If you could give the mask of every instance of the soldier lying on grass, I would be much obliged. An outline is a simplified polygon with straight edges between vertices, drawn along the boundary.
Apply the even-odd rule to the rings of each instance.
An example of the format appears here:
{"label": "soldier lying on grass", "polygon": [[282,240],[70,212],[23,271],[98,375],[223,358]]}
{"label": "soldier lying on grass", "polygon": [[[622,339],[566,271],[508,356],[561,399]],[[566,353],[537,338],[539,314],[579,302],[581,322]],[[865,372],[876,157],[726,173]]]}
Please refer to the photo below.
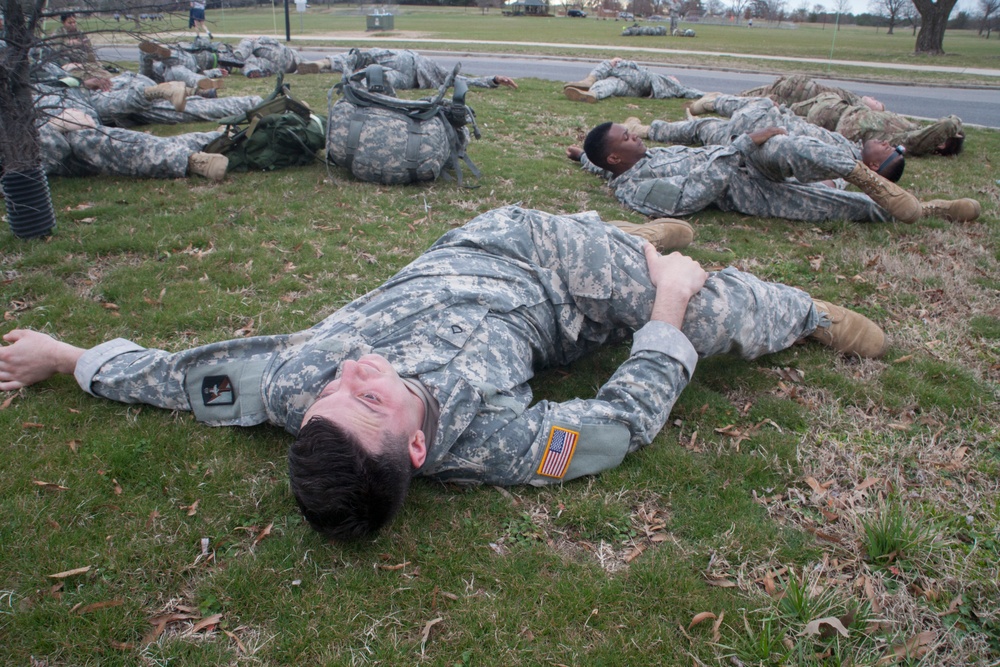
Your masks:
{"label": "soldier lying on grass", "polygon": [[[61,373],[74,374],[83,391],[112,400],[194,412],[196,419],[212,425],[276,424],[298,437],[289,452],[290,485],[302,512],[314,528],[339,541],[369,535],[390,521],[401,507],[414,474],[459,483],[551,485],[616,467],[628,453],[650,444],[667,420],[674,403],[693,375],[699,358],[729,353],[748,359],[782,350],[807,337],[851,355],[874,357],[883,354],[887,341],[881,329],[867,318],[784,285],[765,282],[731,267],[708,275],[697,262],[676,252],[663,256],[648,243],[601,221],[596,214],[557,215],[512,206],[487,212],[446,235],[383,286],[345,306],[310,329],[296,333],[224,341],[174,353],[144,348],[121,338],[85,350],[33,331],[13,330],[3,337],[10,345],[0,348],[0,390],[14,391]],[[541,368],[565,364],[632,335],[631,354],[594,396],[560,403],[533,400],[528,380]]]}

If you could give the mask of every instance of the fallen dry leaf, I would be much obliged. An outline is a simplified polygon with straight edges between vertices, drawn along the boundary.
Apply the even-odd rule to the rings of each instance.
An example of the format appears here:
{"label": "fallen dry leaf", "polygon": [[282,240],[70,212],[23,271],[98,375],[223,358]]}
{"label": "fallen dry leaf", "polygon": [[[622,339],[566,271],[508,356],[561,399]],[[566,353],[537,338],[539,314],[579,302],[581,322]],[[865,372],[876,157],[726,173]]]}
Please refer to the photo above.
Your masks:
{"label": "fallen dry leaf", "polygon": [[706,584],[713,586],[726,588],[737,587],[736,583],[728,579],[711,577],[706,577]]}
{"label": "fallen dry leaf", "polygon": [[222,618],[222,614],[214,614],[201,620],[194,625],[189,632],[189,634],[195,634],[203,630],[210,632],[218,625]]}
{"label": "fallen dry leaf", "polygon": [[4,410],[10,406],[14,399],[18,394],[12,393],[9,397],[5,399],[1,405],[0,403],[0,411]]}
{"label": "fallen dry leaf", "polygon": [[70,489],[64,486],[35,479],[32,479],[32,483],[43,488],[50,490],[65,491]]}
{"label": "fallen dry leaf", "polygon": [[193,516],[197,513],[197,509],[200,502],[200,500],[197,500],[189,506],[182,506],[181,509],[187,509],[187,516]]}
{"label": "fallen dry leaf", "polygon": [[713,620],[717,618],[717,615],[711,612],[700,612],[693,617],[687,628],[689,632],[693,627],[706,620]]}
{"label": "fallen dry leaf", "polygon": [[239,652],[245,655],[247,652],[246,648],[238,637],[234,634],[227,630],[222,631],[232,640],[236,643],[238,648]]}
{"label": "fallen dry leaf", "polygon": [[834,629],[844,637],[848,637],[848,631],[837,617],[826,617],[814,620],[807,624],[802,633],[804,635],[813,635],[823,633],[822,626],[828,626]]}
{"label": "fallen dry leaf", "polygon": [[62,579],[80,574],[84,574],[90,570],[92,566],[85,566],[83,567],[77,568],[70,570],[65,571],[54,574],[48,575],[49,578]]}
{"label": "fallen dry leaf", "polygon": [[878,665],[891,664],[905,658],[919,658],[926,654],[930,649],[928,645],[932,643],[934,639],[934,631],[924,631],[906,641],[903,644],[895,645],[891,648],[892,654],[885,656],[879,660]]}
{"label": "fallen dry leaf", "polygon": [[855,491],[860,491],[868,488],[876,484],[882,480],[879,478],[875,478],[869,477],[855,487]]}
{"label": "fallen dry leaf", "polygon": [[438,617],[427,622],[424,627],[422,634],[421,647],[421,654],[423,655],[425,651],[426,644],[429,638],[429,635],[432,627],[443,620],[443,617]]}
{"label": "fallen dry leaf", "polygon": [[114,477],[112,480],[114,495],[121,495],[123,492],[122,488]]}
{"label": "fallen dry leaf", "polygon": [[81,442],[82,441],[74,439],[67,441],[67,444],[73,453],[77,453]]}
{"label": "fallen dry leaf", "polygon": [[724,612],[720,612],[718,619],[713,623],[712,633],[713,633],[712,639],[713,643],[718,644],[721,640],[721,632],[720,628],[724,618]]}
{"label": "fallen dry leaf", "polygon": [[271,534],[271,531],[273,526],[273,522],[272,522],[257,534],[253,541],[253,545],[256,546],[258,543]]}
{"label": "fallen dry leaf", "polygon": [[81,615],[87,613],[105,608],[120,606],[124,604],[124,599],[113,599],[100,602],[88,604],[78,609],[77,613]]}
{"label": "fallen dry leaf", "polygon": [[399,570],[409,565],[410,564],[409,560],[399,564],[391,565],[377,565],[378,570],[379,569],[391,571]]}

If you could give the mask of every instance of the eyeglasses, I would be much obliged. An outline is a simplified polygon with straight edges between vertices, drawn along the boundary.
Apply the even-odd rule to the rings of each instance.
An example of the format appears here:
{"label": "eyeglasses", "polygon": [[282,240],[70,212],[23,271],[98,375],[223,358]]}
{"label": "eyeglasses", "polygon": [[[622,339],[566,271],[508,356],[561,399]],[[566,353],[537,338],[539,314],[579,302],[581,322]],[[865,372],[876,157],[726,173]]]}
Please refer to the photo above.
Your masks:
{"label": "eyeglasses", "polygon": [[905,152],[904,146],[899,145],[894,148],[892,154],[891,152],[885,160],[884,160],[876,171],[879,173],[891,163],[898,157],[903,157]]}

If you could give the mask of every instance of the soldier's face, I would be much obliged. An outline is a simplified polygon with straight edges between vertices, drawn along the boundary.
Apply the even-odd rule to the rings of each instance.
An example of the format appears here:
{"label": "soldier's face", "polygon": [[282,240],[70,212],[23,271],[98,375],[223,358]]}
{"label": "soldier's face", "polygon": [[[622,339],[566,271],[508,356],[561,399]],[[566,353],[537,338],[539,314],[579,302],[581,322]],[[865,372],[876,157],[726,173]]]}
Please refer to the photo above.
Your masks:
{"label": "soldier's face", "polygon": [[69,17],[63,23],[64,28],[68,32],[76,32],[78,28],[77,21],[75,17]]}
{"label": "soldier's face", "polygon": [[872,97],[868,96],[863,96],[861,99],[863,104],[872,110],[881,112],[885,110],[884,104],[878,100]]}
{"label": "soldier's face", "polygon": [[888,141],[871,139],[865,142],[863,146],[862,155],[862,160],[867,164],[881,164],[894,152],[895,148]]}
{"label": "soldier's face", "polygon": [[355,436],[370,454],[378,454],[385,442],[396,439],[401,434],[408,438],[419,436],[419,445],[423,445],[422,423],[423,403],[400,378],[389,362],[379,355],[365,355],[356,361],[348,360],[342,363],[339,376],[325,387],[303,416],[303,425],[316,416],[329,420]]}
{"label": "soldier's face", "polygon": [[606,141],[609,149],[608,154],[609,162],[614,163],[613,157],[622,168],[627,169],[637,163],[646,154],[646,148],[642,139],[637,135],[630,132],[623,124],[613,124],[608,133]]}

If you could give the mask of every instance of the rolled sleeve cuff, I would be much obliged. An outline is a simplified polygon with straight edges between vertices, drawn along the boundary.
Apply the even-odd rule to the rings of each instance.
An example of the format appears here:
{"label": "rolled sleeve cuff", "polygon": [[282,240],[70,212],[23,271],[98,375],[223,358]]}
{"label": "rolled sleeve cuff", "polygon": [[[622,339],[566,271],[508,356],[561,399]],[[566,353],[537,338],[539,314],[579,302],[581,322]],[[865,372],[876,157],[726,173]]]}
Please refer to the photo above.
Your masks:
{"label": "rolled sleeve cuff", "polygon": [[93,379],[99,371],[101,367],[113,358],[125,353],[140,351],[146,349],[126,339],[117,338],[87,350],[77,362],[74,376],[80,387],[89,394],[97,396],[90,390]]}
{"label": "rolled sleeve cuff", "polygon": [[686,336],[677,328],[665,322],[654,320],[646,324],[636,332],[633,337],[632,354],[642,351],[654,351],[663,353],[681,363],[687,372],[688,378],[692,378],[697,362],[698,356],[696,350]]}
{"label": "rolled sleeve cuff", "polygon": [[749,155],[758,150],[759,148],[748,135],[750,134],[743,134],[736,138],[731,145],[734,148],[740,153],[744,155]]}

